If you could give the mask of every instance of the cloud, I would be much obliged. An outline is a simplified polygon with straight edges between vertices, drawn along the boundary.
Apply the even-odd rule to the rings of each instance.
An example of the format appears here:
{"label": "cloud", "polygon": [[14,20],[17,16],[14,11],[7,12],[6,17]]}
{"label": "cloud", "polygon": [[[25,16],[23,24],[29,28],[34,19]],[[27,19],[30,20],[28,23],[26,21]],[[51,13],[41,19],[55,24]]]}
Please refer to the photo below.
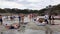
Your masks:
{"label": "cloud", "polygon": [[51,0],[51,5],[55,5],[60,4],[60,0]]}
{"label": "cloud", "polygon": [[0,7],[3,8],[22,8],[20,9],[24,8],[24,5],[22,4],[18,4],[14,2],[2,1],[0,1]]}
{"label": "cloud", "polygon": [[26,9],[34,9],[38,10],[44,8],[49,5],[55,5],[60,4],[60,1],[59,3],[60,0],[4,0],[0,0],[0,8],[13,8]]}
{"label": "cloud", "polygon": [[0,0],[1,1],[17,1],[15,0]]}

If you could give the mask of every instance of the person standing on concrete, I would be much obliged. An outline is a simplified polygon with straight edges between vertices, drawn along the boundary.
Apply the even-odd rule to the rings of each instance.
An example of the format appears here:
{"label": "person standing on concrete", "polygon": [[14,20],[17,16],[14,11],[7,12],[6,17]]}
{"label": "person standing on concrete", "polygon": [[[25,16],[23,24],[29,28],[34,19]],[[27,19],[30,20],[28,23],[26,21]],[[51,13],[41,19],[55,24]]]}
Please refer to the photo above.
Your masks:
{"label": "person standing on concrete", "polygon": [[48,24],[49,15],[47,13],[44,17],[46,23]]}
{"label": "person standing on concrete", "polygon": [[49,16],[49,24],[51,24],[51,13]]}
{"label": "person standing on concrete", "polygon": [[29,18],[31,22],[33,18],[33,16],[32,12],[30,15],[29,13]]}
{"label": "person standing on concrete", "polygon": [[21,21],[23,25],[24,23],[24,16],[26,15],[22,14],[21,15]]}
{"label": "person standing on concrete", "polygon": [[0,15],[0,20],[2,26],[2,15]]}
{"label": "person standing on concrete", "polygon": [[19,23],[21,20],[21,16],[19,14],[18,19],[19,17]]}
{"label": "person standing on concrete", "polygon": [[51,25],[52,25],[56,24],[54,22],[54,15],[51,16],[52,21]]}
{"label": "person standing on concrete", "polygon": [[21,20],[21,15],[19,13],[18,17],[19,21],[19,26],[20,28]]}

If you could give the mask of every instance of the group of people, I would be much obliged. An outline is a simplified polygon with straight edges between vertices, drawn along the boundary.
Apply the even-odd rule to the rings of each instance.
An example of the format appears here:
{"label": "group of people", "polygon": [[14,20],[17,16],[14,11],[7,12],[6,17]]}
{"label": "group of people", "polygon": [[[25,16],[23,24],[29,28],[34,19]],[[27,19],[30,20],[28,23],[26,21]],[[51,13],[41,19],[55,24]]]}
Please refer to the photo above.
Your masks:
{"label": "group of people", "polygon": [[54,19],[54,15],[49,15],[47,14],[43,17],[45,18],[41,18],[39,17],[38,19],[38,16],[35,20],[34,18],[36,24],[39,25],[44,25],[48,24],[51,25],[55,25]]}
{"label": "group of people", "polygon": [[[44,18],[38,18],[38,15],[37,14],[28,14],[28,15],[25,15],[25,14],[20,14],[18,16],[12,15],[12,16],[10,16],[10,19],[11,21],[14,20],[14,18],[16,18],[17,17],[19,19],[19,23],[18,23],[19,26],[17,26],[14,24],[15,26],[13,26],[11,25],[10,29],[12,27],[12,28],[14,27],[15,29],[16,27],[18,28],[20,26],[20,24],[26,24],[31,21],[31,18],[37,25],[46,25],[46,24],[51,24],[54,25],[54,15],[48,15],[47,13],[46,15],[44,16]],[[0,15],[0,22],[1,22],[1,26],[3,24],[3,20],[2,19],[3,16],[2,15]],[[8,20],[8,17],[7,17]],[[7,26],[7,24],[6,25]],[[30,20],[30,21],[29,20]],[[52,21],[52,22],[51,22]],[[16,27],[15,27],[16,26]]]}
{"label": "group of people", "polygon": [[46,21],[48,25],[49,24],[54,25],[55,24],[54,21],[54,15],[50,15],[46,14],[44,20],[45,18],[45,23]]}
{"label": "group of people", "polygon": [[47,25],[45,24],[55,25],[54,20],[54,15],[52,14],[48,15],[50,14],[46,14],[45,13],[44,18],[41,18],[36,15],[32,14],[30,14],[30,17],[33,17],[29,19],[33,19],[37,25]]}

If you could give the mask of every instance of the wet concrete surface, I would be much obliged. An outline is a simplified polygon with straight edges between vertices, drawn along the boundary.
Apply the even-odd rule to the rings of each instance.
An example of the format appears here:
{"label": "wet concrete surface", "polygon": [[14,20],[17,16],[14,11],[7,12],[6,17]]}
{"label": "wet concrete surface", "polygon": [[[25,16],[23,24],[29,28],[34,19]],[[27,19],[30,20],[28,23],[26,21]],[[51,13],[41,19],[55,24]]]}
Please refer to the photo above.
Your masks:
{"label": "wet concrete surface", "polygon": [[[0,34],[46,34],[46,30],[49,29],[47,30],[51,29],[52,30],[52,34],[60,34],[60,25],[50,25],[46,26],[48,25],[44,26],[38,26],[33,22],[32,21],[30,22],[26,25],[20,25],[22,26],[18,29],[7,29],[3,26],[5,25],[0,25]],[[55,22],[55,24],[60,24],[60,20],[54,20]],[[24,26],[26,27],[23,27]]]}

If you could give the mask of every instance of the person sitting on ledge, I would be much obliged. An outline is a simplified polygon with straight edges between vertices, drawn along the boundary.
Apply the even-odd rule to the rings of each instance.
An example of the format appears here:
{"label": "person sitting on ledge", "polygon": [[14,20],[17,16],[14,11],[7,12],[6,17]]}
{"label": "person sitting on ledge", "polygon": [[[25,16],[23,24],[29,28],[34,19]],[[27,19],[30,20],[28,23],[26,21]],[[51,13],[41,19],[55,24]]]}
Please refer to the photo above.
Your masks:
{"label": "person sitting on ledge", "polygon": [[46,23],[43,19],[39,18],[36,22],[36,23],[38,26],[42,26],[46,25]]}

